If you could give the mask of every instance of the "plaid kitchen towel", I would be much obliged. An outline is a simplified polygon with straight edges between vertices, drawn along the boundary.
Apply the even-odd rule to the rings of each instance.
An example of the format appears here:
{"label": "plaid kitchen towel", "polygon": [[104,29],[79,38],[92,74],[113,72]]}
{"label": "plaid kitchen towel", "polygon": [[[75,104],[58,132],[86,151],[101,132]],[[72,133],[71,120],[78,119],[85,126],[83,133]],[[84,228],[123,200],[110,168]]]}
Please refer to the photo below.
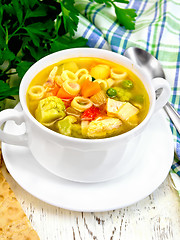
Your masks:
{"label": "plaid kitchen towel", "polygon": [[[88,46],[91,47],[108,49],[118,53],[123,54],[126,48],[132,46],[136,46],[144,49],[156,57],[162,65],[167,79],[171,86],[172,92],[170,100],[171,103],[178,112],[180,112],[180,14],[179,16],[180,8],[180,0],[130,0],[128,4],[115,3],[124,8],[131,8],[136,9],[137,16],[135,26],[135,30],[127,30],[119,25],[116,21],[114,10],[113,8],[107,8],[104,3],[101,5],[85,0],[80,1],[76,0],[76,7],[81,14],[77,34],[77,36],[82,36],[88,39]],[[171,130],[173,134],[176,154],[171,170],[171,175],[175,185],[180,195],[180,136],[174,127],[171,121],[169,121]]]}

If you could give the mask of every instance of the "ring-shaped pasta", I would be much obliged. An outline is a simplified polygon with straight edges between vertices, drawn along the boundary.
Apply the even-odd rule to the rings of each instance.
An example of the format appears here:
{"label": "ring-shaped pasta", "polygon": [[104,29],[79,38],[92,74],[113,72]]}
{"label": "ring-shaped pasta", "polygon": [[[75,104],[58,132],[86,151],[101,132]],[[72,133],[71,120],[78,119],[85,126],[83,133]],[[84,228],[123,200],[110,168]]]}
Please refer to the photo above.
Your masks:
{"label": "ring-shaped pasta", "polygon": [[108,88],[108,84],[106,80],[98,79],[97,79],[93,82],[98,82],[102,90],[107,90]]}
{"label": "ring-shaped pasta", "polygon": [[72,107],[80,112],[84,112],[84,111],[92,106],[92,103],[90,99],[88,98],[78,96],[74,98],[71,103],[71,107]]}
{"label": "ring-shaped pasta", "polygon": [[108,89],[109,88],[113,86],[115,82],[115,80],[111,78],[108,78],[106,81],[108,85]]}
{"label": "ring-shaped pasta", "polygon": [[87,69],[84,68],[80,69],[74,74],[79,78],[83,75],[90,73],[89,72]]}
{"label": "ring-shaped pasta", "polygon": [[58,75],[55,77],[55,81],[57,85],[61,87],[63,83],[63,81],[60,75]]}
{"label": "ring-shaped pasta", "polygon": [[45,91],[44,87],[40,85],[34,85],[36,86],[32,86],[29,90],[28,93],[32,101],[33,100],[39,100],[43,98]]}
{"label": "ring-shaped pasta", "polygon": [[78,81],[80,85],[86,80],[89,79],[87,80],[92,81],[92,78],[90,74],[86,74],[82,75]]}
{"label": "ring-shaped pasta", "polygon": [[55,77],[57,73],[58,69],[58,68],[56,65],[51,71],[48,77],[48,79],[54,80]]}
{"label": "ring-shaped pasta", "polygon": [[68,93],[73,96],[76,96],[80,91],[80,85],[76,82],[68,80],[64,82],[63,82],[62,86],[64,90]]}
{"label": "ring-shaped pasta", "polygon": [[77,82],[78,80],[77,74],[76,76],[73,72],[72,72],[68,70],[64,70],[61,75],[61,79],[64,81],[65,81],[69,80]]}
{"label": "ring-shaped pasta", "polygon": [[113,79],[118,80],[122,80],[126,78],[128,74],[126,73],[128,72],[121,72],[117,69],[111,69],[110,74]]}

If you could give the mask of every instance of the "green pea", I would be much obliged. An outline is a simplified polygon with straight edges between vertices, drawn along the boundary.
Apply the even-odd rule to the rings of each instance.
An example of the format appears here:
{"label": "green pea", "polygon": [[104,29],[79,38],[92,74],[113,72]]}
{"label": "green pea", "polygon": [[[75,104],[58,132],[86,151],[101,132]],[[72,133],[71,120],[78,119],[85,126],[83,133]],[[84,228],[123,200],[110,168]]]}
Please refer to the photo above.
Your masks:
{"label": "green pea", "polygon": [[113,88],[109,88],[106,92],[108,96],[112,98],[117,96],[117,91]]}
{"label": "green pea", "polygon": [[122,87],[126,89],[132,89],[134,86],[133,82],[130,80],[123,80],[122,83]]}

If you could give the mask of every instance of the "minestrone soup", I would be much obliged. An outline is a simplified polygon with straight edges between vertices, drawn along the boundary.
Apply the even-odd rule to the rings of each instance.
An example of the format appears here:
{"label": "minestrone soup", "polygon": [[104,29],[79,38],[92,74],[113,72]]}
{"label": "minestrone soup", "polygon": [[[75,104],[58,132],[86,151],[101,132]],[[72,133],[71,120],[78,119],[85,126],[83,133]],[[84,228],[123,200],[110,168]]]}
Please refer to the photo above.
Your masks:
{"label": "minestrone soup", "polygon": [[27,104],[30,112],[39,122],[48,128],[61,134],[73,137],[93,139],[110,137],[118,135],[126,132],[137,126],[144,119],[148,112],[149,108],[149,97],[143,84],[139,78],[129,70],[122,66],[109,61],[97,58],[85,57],[80,57],[61,61],[44,69],[36,75],[28,87],[27,96]]}

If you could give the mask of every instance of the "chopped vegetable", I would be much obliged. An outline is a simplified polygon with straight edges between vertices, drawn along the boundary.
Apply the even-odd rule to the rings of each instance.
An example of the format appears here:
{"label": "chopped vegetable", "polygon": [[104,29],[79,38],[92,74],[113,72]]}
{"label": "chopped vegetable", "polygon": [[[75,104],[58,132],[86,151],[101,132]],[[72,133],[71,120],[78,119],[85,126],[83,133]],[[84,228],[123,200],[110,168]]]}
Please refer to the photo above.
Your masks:
{"label": "chopped vegetable", "polygon": [[53,121],[57,119],[61,119],[65,117],[66,116],[64,103],[63,102],[62,100],[55,96],[51,96],[53,97],[48,97],[44,99],[40,100],[40,101],[37,108],[35,112],[35,116],[38,121],[43,124],[44,123],[48,123]]}
{"label": "chopped vegetable", "polygon": [[92,77],[94,77],[96,79],[106,79],[108,78],[110,74],[110,70],[109,66],[100,64],[98,65],[97,65],[91,69],[90,73]]}
{"label": "chopped vegetable", "polygon": [[68,70],[72,72],[75,73],[79,70],[77,69],[79,69],[76,63],[72,61],[70,62],[65,63],[60,66],[59,65],[58,73],[60,74],[63,72],[61,71]]}
{"label": "chopped vegetable", "polygon": [[90,107],[89,109],[85,110],[81,117],[81,120],[91,121],[98,117],[100,115],[100,111],[99,108],[98,108],[94,106]]}
{"label": "chopped vegetable", "polygon": [[80,120],[82,113],[70,106],[70,108],[69,106],[66,110],[66,114],[69,115],[75,116],[76,118]]}
{"label": "chopped vegetable", "polygon": [[71,133],[72,137],[83,138],[82,132],[81,129],[81,125],[76,123],[73,123],[71,129]]}
{"label": "chopped vegetable", "polygon": [[129,101],[130,100],[132,96],[131,92],[120,87],[113,87],[117,92],[116,100],[119,100],[124,102],[125,101]]}
{"label": "chopped vegetable", "polygon": [[122,87],[126,89],[130,89],[129,90],[133,88],[134,86],[133,82],[130,80],[123,80],[122,83]]}
{"label": "chopped vegetable", "polygon": [[119,87],[113,87],[116,91],[117,92],[117,96],[119,99],[125,94],[125,90],[123,88]]}
{"label": "chopped vegetable", "polygon": [[69,136],[71,135],[72,127],[73,123],[74,123],[77,121],[76,117],[72,116],[66,116],[64,119],[60,120],[57,122],[57,126],[59,133]]}
{"label": "chopped vegetable", "polygon": [[134,102],[141,103],[141,105],[144,101],[144,96],[142,95],[137,95],[133,97],[132,101]]}
{"label": "chopped vegetable", "polygon": [[94,105],[99,107],[100,106],[105,103],[107,98],[105,93],[102,89],[101,91],[91,97],[90,100],[92,101]]}
{"label": "chopped vegetable", "polygon": [[127,91],[126,90],[124,94],[121,98],[120,96],[120,101],[126,102],[124,101],[130,101],[130,100],[132,96],[131,92]]}
{"label": "chopped vegetable", "polygon": [[82,96],[86,97],[90,97],[96,94],[100,91],[101,91],[100,85],[96,82],[92,82],[87,79],[87,80],[84,81],[81,87],[81,92]]}
{"label": "chopped vegetable", "polygon": [[61,87],[58,92],[57,95],[58,98],[65,99],[72,99],[74,96],[65,91],[63,87]]}
{"label": "chopped vegetable", "polygon": [[106,92],[109,97],[113,98],[117,96],[117,92],[116,89],[112,88],[109,88]]}
{"label": "chopped vegetable", "polygon": [[55,85],[51,92],[52,92],[53,96],[56,96],[60,88],[58,85]]}

